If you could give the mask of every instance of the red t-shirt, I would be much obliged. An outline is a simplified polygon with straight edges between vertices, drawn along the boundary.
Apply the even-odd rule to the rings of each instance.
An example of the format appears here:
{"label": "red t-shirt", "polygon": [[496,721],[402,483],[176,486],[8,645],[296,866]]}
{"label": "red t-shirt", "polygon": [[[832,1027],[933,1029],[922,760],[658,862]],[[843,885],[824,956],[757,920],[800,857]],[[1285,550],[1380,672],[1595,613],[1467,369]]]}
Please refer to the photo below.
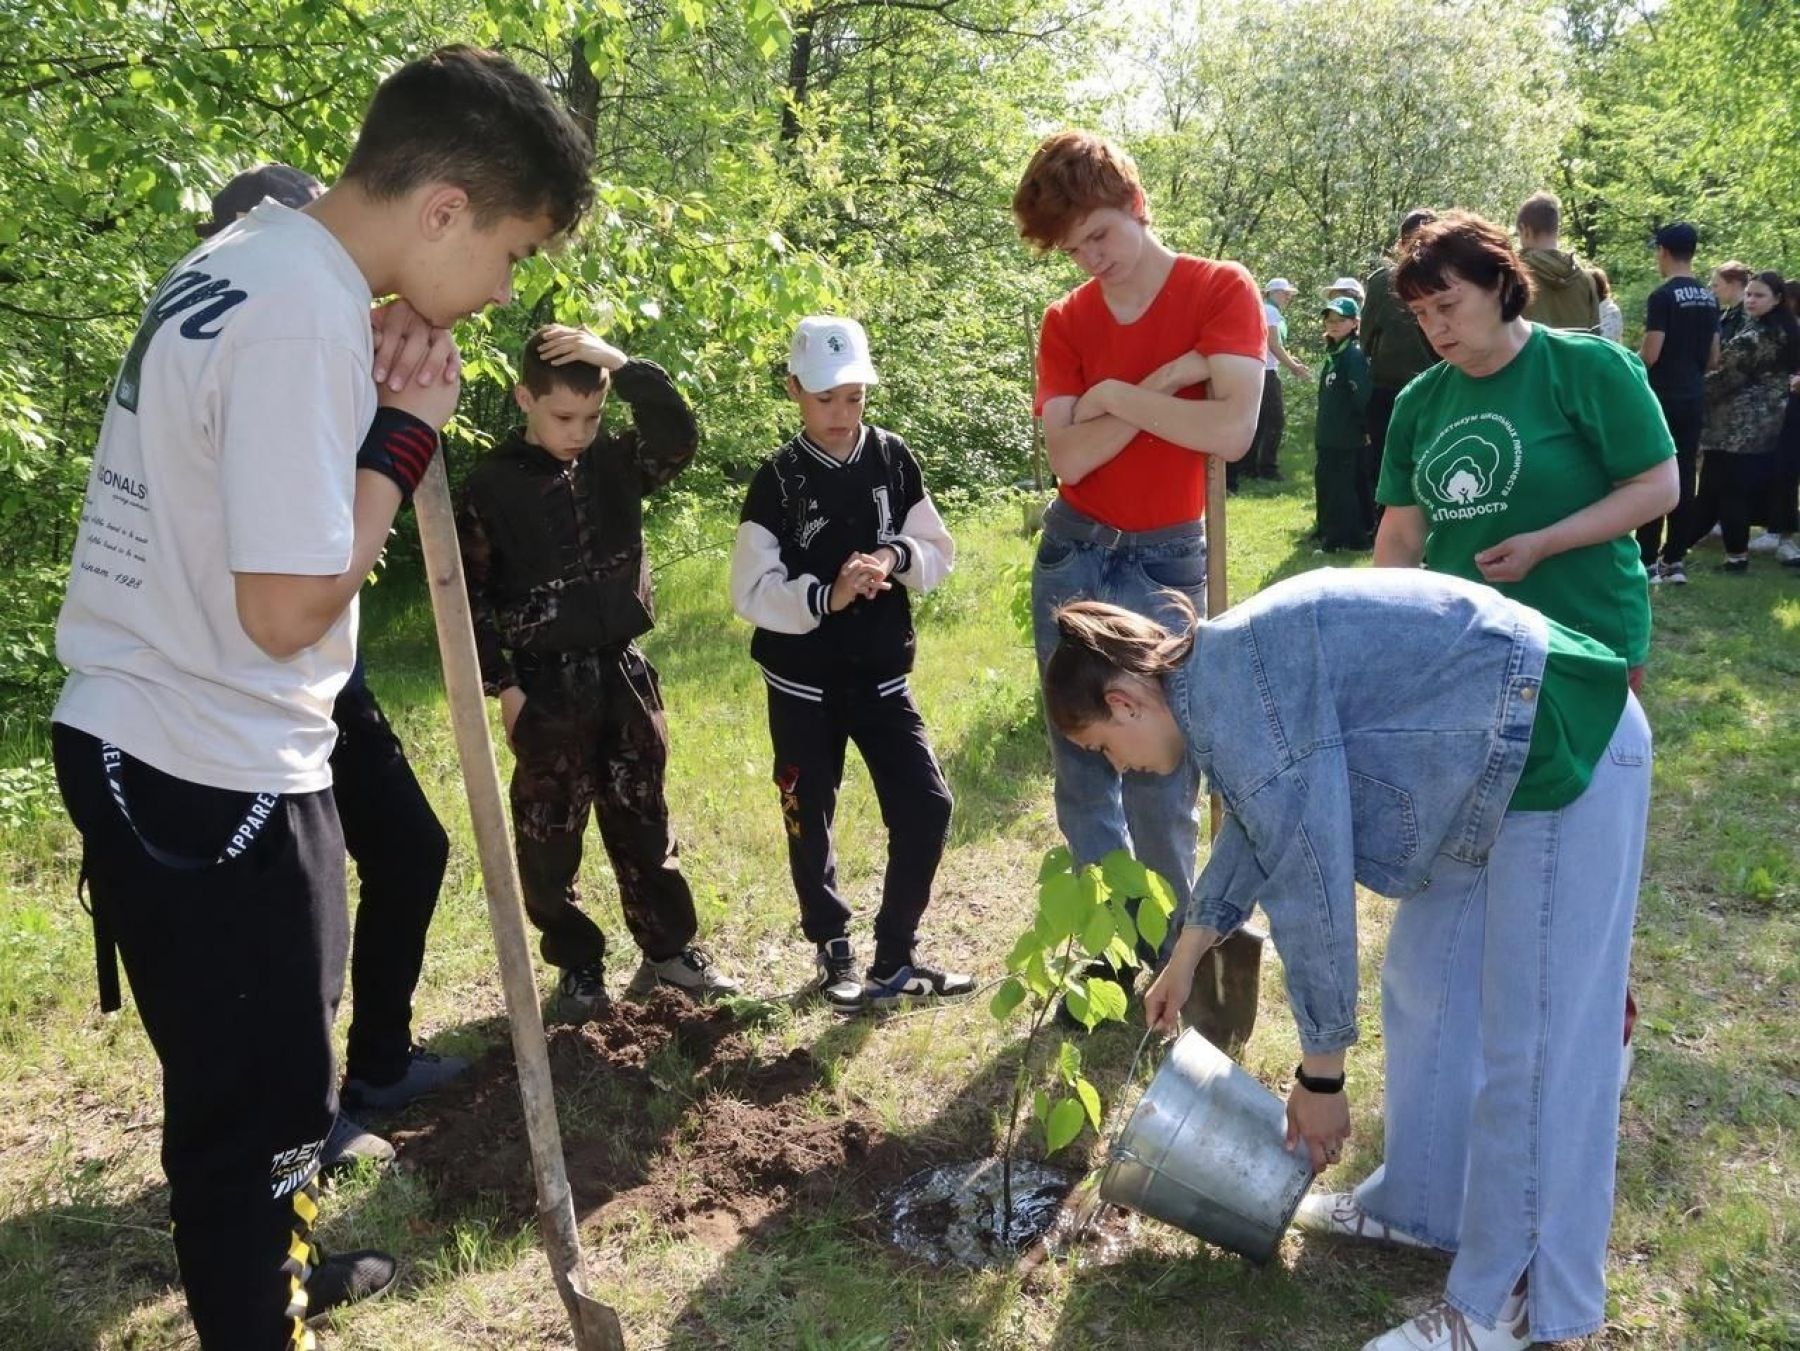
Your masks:
{"label": "red t-shirt", "polygon": [[[1049,307],[1041,329],[1034,410],[1038,416],[1052,398],[1081,395],[1106,378],[1136,383],[1190,349],[1206,356],[1241,355],[1262,361],[1266,347],[1266,326],[1261,298],[1249,273],[1239,264],[1178,255],[1171,273],[1145,313],[1130,324],[1119,324],[1106,304],[1098,282],[1091,279]],[[1083,515],[1122,530],[1146,530],[1201,519],[1206,507],[1205,457],[1142,430],[1118,455],[1074,485],[1060,484],[1060,496]],[[1180,391],[1178,398],[1205,399],[1204,385]]]}

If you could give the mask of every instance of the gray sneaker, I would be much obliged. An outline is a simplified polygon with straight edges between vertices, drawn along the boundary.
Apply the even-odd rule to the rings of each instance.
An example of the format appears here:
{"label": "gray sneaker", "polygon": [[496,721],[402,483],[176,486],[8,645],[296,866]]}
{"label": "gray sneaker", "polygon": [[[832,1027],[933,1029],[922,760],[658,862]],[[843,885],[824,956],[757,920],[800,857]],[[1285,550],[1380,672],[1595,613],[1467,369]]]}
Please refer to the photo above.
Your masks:
{"label": "gray sneaker", "polygon": [[340,1112],[329,1133],[321,1159],[321,1171],[329,1173],[360,1161],[369,1161],[382,1168],[393,1162],[396,1153],[392,1144]]}
{"label": "gray sneaker", "polygon": [[377,1084],[355,1077],[346,1078],[340,1092],[340,1102],[352,1110],[395,1111],[417,1099],[440,1089],[467,1070],[469,1061],[461,1057],[434,1054],[415,1044],[410,1050],[406,1069],[399,1079],[386,1084]]}
{"label": "gray sneaker", "polygon": [[691,945],[675,956],[661,961],[653,961],[645,956],[627,987],[628,994],[641,999],[661,987],[677,989],[700,1001],[738,994],[742,988],[740,982],[722,973],[705,949]]}
{"label": "gray sneaker", "polygon": [[602,1017],[610,1010],[610,999],[604,983],[604,966],[597,962],[580,967],[563,969],[558,989],[558,1015],[579,1023]]}

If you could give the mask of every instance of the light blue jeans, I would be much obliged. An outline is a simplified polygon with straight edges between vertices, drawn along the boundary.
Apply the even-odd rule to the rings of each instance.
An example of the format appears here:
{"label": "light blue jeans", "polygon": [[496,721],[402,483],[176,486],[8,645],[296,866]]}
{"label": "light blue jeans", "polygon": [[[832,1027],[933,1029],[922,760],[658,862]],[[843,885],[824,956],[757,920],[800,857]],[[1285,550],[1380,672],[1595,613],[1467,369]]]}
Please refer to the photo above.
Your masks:
{"label": "light blue jeans", "polygon": [[1456,1254],[1447,1282],[1447,1300],[1467,1316],[1491,1327],[1522,1274],[1527,1276],[1531,1336],[1545,1342],[1590,1334],[1604,1322],[1606,1250],[1613,1205],[1619,1110],[1621,1019],[1650,795],[1651,735],[1637,699],[1631,697],[1586,792],[1560,811],[1508,813],[1484,868],[1439,861],[1425,890],[1398,905],[1383,970],[1383,1028],[1386,1054],[1385,1163],[1356,1190],[1360,1205],[1376,1219]]}
{"label": "light blue jeans", "polygon": [[[1176,590],[1187,596],[1202,617],[1206,610],[1206,541],[1203,521],[1151,532],[1121,533],[1087,519],[1057,500],[1048,511],[1032,575],[1032,611],[1035,646],[1040,675],[1058,641],[1053,611],[1076,598],[1110,602],[1179,629],[1186,623],[1159,591]],[[1198,777],[1188,757],[1174,775],[1118,774],[1100,754],[1082,750],[1050,728],[1057,822],[1078,864],[1094,863],[1114,849],[1126,849],[1168,881],[1176,896],[1175,918],[1185,913],[1194,886],[1198,828]],[[1162,956],[1175,939],[1179,925],[1172,922]]]}

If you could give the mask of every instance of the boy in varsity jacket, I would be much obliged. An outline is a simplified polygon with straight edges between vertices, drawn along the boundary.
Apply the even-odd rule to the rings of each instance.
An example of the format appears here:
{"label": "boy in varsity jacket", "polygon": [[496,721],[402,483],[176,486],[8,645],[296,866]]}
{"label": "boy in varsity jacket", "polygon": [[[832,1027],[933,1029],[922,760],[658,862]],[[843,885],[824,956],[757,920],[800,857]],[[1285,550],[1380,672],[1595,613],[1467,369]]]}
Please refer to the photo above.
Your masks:
{"label": "boy in varsity jacket", "polygon": [[[804,933],[817,947],[819,995],[841,1011],[890,1006],[900,1000],[966,995],[974,988],[971,977],[925,966],[915,954],[916,933],[947,838],[952,801],[907,681],[916,649],[907,592],[933,588],[951,570],[955,547],[923,484],[918,463],[900,436],[861,421],[867,388],[877,382],[864,330],[854,319],[814,316],[801,320],[791,344],[787,390],[800,409],[803,429],[758,470],[746,499],[731,561],[733,608],[756,628],[750,650],[766,681],[774,765]],[[847,742],[854,742],[868,767],[890,835],[873,965],[859,981],[849,931],[851,911],[837,885],[832,827]]]}

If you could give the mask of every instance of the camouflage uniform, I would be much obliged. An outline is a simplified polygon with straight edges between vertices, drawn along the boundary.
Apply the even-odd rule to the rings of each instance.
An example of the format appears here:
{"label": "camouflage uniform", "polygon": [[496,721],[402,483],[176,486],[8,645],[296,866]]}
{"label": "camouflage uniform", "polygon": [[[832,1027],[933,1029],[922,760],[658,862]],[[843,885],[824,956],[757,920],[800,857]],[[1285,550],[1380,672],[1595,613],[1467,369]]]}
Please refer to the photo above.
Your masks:
{"label": "camouflage uniform", "polygon": [[511,790],[517,856],[527,911],[540,931],[544,960],[566,969],[599,963],[605,952],[604,934],[578,907],[582,837],[592,810],[615,872],[627,925],[646,957],[661,961],[681,953],[697,931],[692,895],[681,872],[665,799],[668,734],[656,672],[632,641],[653,626],[653,601],[643,537],[643,496],[671,481],[693,457],[698,433],[691,412],[664,371],[650,362],[631,361],[612,374],[613,389],[631,406],[634,426],[618,434],[604,430],[576,460],[565,463],[516,434],[477,465],[466,486],[459,515],[459,534],[485,688],[493,695],[516,684],[527,696],[513,733],[516,761]]}

